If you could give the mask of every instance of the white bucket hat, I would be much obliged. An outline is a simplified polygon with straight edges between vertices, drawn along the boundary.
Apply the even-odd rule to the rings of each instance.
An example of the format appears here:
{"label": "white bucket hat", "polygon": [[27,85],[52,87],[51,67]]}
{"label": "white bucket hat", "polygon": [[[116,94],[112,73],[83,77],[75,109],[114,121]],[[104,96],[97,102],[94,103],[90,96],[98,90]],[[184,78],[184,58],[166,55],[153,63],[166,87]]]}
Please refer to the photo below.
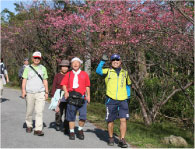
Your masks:
{"label": "white bucket hat", "polygon": [[73,61],[79,61],[82,65],[83,61],[77,57],[75,57],[71,60],[71,64]]}

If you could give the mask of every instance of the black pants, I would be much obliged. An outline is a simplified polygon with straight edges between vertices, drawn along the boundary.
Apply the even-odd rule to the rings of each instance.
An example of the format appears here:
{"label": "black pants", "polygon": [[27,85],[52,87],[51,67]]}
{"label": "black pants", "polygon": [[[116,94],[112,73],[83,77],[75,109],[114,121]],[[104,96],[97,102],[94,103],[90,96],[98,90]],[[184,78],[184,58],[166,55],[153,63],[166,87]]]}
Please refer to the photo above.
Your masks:
{"label": "black pants", "polygon": [[19,84],[22,89],[22,84],[23,78],[19,78]]}
{"label": "black pants", "polygon": [[62,123],[62,117],[64,113],[64,128],[68,130],[69,130],[69,123],[66,119],[66,114],[67,106],[67,102],[60,102],[60,103],[59,107],[60,111],[56,113],[55,117],[56,125],[61,125]]}

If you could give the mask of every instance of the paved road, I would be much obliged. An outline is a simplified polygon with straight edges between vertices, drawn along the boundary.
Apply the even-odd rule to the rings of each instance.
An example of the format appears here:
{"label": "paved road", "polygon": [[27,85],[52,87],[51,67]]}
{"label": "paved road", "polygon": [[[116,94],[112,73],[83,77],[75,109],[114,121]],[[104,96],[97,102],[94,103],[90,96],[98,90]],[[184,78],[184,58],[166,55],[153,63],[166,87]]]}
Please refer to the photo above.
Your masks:
{"label": "paved road", "polygon": [[[61,132],[57,132],[54,128],[55,125],[54,120],[54,112],[48,109],[49,103],[46,103],[44,113],[44,130],[45,136],[41,137],[32,135],[34,133],[27,134],[25,131],[25,119],[26,103],[24,99],[20,98],[21,94],[19,90],[4,88],[2,103],[0,104],[1,108],[1,148],[110,148],[107,145],[107,139],[108,135],[107,132],[97,128],[91,123],[87,122],[84,128],[85,140],[79,140],[77,137],[76,140],[69,140],[68,136]],[[119,139],[115,138],[115,142],[117,143]],[[118,146],[115,144],[115,148]]]}

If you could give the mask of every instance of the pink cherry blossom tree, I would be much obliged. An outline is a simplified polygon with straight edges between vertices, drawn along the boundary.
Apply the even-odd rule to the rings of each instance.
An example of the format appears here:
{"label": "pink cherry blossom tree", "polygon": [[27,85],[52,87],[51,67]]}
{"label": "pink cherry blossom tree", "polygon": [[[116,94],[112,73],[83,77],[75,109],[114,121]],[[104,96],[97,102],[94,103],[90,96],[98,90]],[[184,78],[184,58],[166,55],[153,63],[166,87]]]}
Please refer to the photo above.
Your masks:
{"label": "pink cherry blossom tree", "polygon": [[[194,44],[193,33],[194,23],[193,16],[194,14],[193,9],[194,3],[189,1],[173,2],[175,1],[110,1],[100,1],[86,1],[78,4],[73,1],[61,1],[60,5],[55,5],[55,8],[48,4],[41,5],[37,4],[35,9],[29,8],[27,12],[33,11],[33,15],[25,21],[21,25],[13,24],[9,27],[3,27],[2,39],[8,42],[2,46],[15,51],[15,55],[19,51],[29,51],[40,50],[44,55],[44,61],[51,70],[51,73],[56,71],[56,65],[60,58],[70,58],[73,56],[79,56],[86,60],[90,59],[93,64],[98,62],[101,58],[102,54],[105,53],[110,56],[113,52],[121,54],[123,61],[123,66],[128,70],[132,82],[133,94],[139,103],[145,123],[149,125],[154,122],[161,109],[176,93],[181,92],[186,96],[186,102],[189,102],[194,107],[191,96],[186,91],[194,84],[193,75],[194,73],[193,68],[194,64],[193,49]],[[154,87],[150,86],[152,83]],[[146,89],[150,87],[150,90]]]}

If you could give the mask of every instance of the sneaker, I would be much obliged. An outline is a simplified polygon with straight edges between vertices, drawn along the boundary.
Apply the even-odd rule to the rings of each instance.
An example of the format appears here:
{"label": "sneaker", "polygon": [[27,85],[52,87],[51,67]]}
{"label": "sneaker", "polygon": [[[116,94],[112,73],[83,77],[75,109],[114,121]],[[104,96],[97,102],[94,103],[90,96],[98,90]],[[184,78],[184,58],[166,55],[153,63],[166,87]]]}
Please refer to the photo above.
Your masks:
{"label": "sneaker", "polygon": [[38,131],[34,131],[34,135],[40,136],[44,136],[44,135],[43,131],[42,131],[36,130]]}
{"label": "sneaker", "polygon": [[69,135],[69,140],[75,140],[75,133],[71,132]]}
{"label": "sneaker", "polygon": [[33,129],[32,127],[27,127],[26,130],[27,133],[31,133]]}
{"label": "sneaker", "polygon": [[79,130],[81,131],[78,131],[78,137],[80,140],[84,140],[84,135],[83,130]]}
{"label": "sneaker", "polygon": [[57,130],[55,131],[60,131],[60,125],[56,125],[55,129]]}
{"label": "sneaker", "polygon": [[123,138],[119,141],[118,146],[122,148],[127,148],[128,146],[124,138]]}
{"label": "sneaker", "polygon": [[114,138],[113,137],[109,137],[108,144],[110,146],[114,146]]}

